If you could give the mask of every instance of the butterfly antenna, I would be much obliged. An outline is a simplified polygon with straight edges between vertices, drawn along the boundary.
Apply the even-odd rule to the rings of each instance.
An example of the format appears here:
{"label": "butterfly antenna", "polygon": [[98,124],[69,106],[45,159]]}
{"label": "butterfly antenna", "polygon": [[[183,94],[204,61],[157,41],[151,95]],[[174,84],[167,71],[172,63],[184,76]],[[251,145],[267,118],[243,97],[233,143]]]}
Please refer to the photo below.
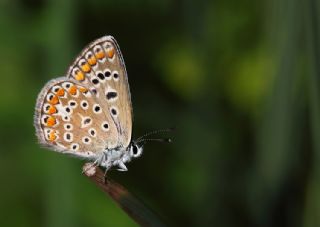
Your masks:
{"label": "butterfly antenna", "polygon": [[142,139],[139,141],[137,141],[137,143],[141,143],[146,144],[144,143],[152,141],[161,142],[170,143],[172,142],[171,138],[145,138],[147,139]]}
{"label": "butterfly antenna", "polygon": [[136,138],[136,142],[139,142],[143,140],[144,138],[149,136],[152,135],[166,132],[170,132],[176,129],[173,127],[171,128],[161,129],[152,131],[145,134],[137,139]]}

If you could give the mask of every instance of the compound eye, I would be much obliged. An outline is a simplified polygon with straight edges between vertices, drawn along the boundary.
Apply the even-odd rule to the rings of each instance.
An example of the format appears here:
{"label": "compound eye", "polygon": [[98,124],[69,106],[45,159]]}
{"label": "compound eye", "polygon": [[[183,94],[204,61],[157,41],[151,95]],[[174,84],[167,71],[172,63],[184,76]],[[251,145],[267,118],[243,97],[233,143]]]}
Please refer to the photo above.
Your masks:
{"label": "compound eye", "polygon": [[131,156],[135,157],[139,157],[141,155],[142,149],[140,148],[136,145],[132,145],[131,150]]}
{"label": "compound eye", "polygon": [[134,156],[138,154],[138,150],[137,146],[133,146],[133,150],[132,148],[133,152],[133,154]]}

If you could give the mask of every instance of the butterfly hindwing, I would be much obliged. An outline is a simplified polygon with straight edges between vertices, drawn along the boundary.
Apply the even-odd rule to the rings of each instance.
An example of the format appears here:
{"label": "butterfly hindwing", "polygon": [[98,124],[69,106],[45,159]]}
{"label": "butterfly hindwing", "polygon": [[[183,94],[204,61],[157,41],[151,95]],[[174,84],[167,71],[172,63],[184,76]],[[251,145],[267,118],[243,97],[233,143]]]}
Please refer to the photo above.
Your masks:
{"label": "butterfly hindwing", "polygon": [[42,144],[59,152],[68,153],[82,157],[95,159],[106,147],[111,146],[108,143],[109,139],[115,137],[112,133],[117,131],[111,119],[106,117],[108,114],[102,108],[94,94],[86,87],[74,80],[64,77],[52,80],[47,83],[38,96],[36,107],[35,118],[36,133],[39,139]]}

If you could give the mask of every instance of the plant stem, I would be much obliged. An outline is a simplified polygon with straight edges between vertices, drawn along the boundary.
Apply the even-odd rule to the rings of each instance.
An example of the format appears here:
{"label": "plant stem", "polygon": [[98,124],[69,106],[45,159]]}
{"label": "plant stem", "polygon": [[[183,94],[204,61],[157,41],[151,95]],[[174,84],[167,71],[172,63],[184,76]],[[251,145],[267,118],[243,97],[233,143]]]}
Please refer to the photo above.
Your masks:
{"label": "plant stem", "polygon": [[154,213],[135,197],[124,187],[110,178],[106,178],[103,171],[98,167],[92,165],[92,163],[86,163],[83,167],[83,171],[84,175],[88,177],[92,181],[102,190],[114,200],[133,220],[141,226],[165,226]]}

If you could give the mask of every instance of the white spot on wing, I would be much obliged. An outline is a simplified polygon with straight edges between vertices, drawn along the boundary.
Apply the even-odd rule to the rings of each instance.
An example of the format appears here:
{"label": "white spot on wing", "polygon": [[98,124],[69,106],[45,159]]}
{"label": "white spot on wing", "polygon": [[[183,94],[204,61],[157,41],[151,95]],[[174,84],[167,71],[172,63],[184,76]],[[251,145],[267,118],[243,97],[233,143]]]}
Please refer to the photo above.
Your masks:
{"label": "white spot on wing", "polygon": [[66,131],[70,131],[73,130],[73,125],[69,123],[65,124],[64,123],[64,128]]}
{"label": "white spot on wing", "polygon": [[63,84],[62,82],[62,87],[66,90],[68,90],[72,85],[72,83],[68,82],[64,82]]}
{"label": "white spot on wing", "polygon": [[45,105],[44,103],[43,109],[44,113],[48,113],[49,111],[50,104],[46,103]]}
{"label": "white spot on wing", "polygon": [[98,104],[94,104],[92,109],[94,113],[98,114],[102,113],[102,109],[100,105]]}
{"label": "white spot on wing", "polygon": [[111,80],[112,76],[111,78],[111,73],[110,69],[105,69],[104,73],[105,77],[107,80]]}
{"label": "white spot on wing", "polygon": [[102,121],[101,128],[103,131],[109,131],[110,128],[108,123],[109,122],[105,121],[103,123]]}
{"label": "white spot on wing", "polygon": [[80,103],[81,108],[85,110],[87,110],[89,108],[89,104],[87,100],[82,100]]}
{"label": "white spot on wing", "polygon": [[110,86],[108,86],[105,90],[105,95],[108,102],[113,102],[117,100],[118,98],[118,94],[116,97],[108,99],[107,95],[109,94],[107,93],[114,92],[117,94],[117,91]]}
{"label": "white spot on wing", "polygon": [[55,96],[53,93],[48,93],[46,97],[46,100],[49,101]]}
{"label": "white spot on wing", "polygon": [[91,139],[88,137],[86,136],[82,138],[82,142],[85,144],[90,144],[91,143]]}
{"label": "white spot on wing", "polygon": [[96,137],[96,130],[94,128],[90,128],[88,131],[89,135],[93,137]]}
{"label": "white spot on wing", "polygon": [[92,123],[92,119],[89,117],[88,116],[84,117],[81,115],[80,114],[81,118],[81,128],[84,128],[90,126]]}
{"label": "white spot on wing", "polygon": [[66,142],[72,142],[73,140],[73,134],[71,132],[68,132],[64,133],[63,137]]}
{"label": "white spot on wing", "polygon": [[52,92],[56,94],[61,88],[59,85],[57,85],[53,86],[53,88],[51,90]]}
{"label": "white spot on wing", "polygon": [[44,125],[46,125],[45,119],[49,117],[49,115],[44,114],[41,118],[41,123]]}
{"label": "white spot on wing", "polygon": [[65,115],[63,116],[62,117],[63,121],[68,122],[71,120],[69,116]]}
{"label": "white spot on wing", "polygon": [[114,80],[115,81],[119,81],[119,76],[120,78],[119,72],[115,70],[115,71],[112,72],[112,77]]}
{"label": "white spot on wing", "polygon": [[73,143],[70,145],[70,149],[73,151],[77,151],[79,148],[79,144],[77,143]]}
{"label": "white spot on wing", "polygon": [[69,100],[68,104],[72,109],[73,107],[73,109],[77,107],[78,104],[77,103],[75,100]]}

